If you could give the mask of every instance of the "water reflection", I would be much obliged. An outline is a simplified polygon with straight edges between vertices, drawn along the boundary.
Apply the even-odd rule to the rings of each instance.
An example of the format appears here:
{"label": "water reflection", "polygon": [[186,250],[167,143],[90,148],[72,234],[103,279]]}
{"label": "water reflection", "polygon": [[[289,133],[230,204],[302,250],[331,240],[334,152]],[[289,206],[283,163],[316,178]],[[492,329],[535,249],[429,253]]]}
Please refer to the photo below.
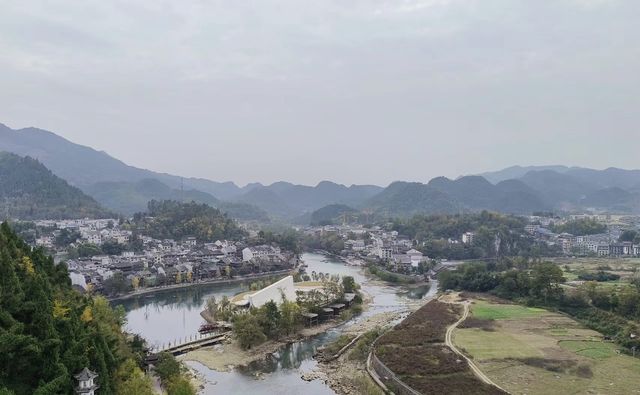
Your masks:
{"label": "water reflection", "polygon": [[[306,382],[300,378],[301,372],[312,370],[316,364],[312,357],[319,347],[337,338],[343,329],[380,312],[395,311],[406,312],[409,299],[418,299],[424,297],[429,291],[429,287],[415,287],[409,290],[399,291],[398,287],[385,286],[379,282],[368,279],[361,267],[349,266],[321,255],[306,253],[302,258],[308,266],[307,272],[338,274],[342,276],[351,275],[361,286],[363,291],[373,299],[369,307],[363,314],[340,326],[305,341],[288,344],[266,358],[230,372],[215,372],[196,362],[187,363],[200,372],[209,382],[204,388],[204,394],[223,393],[235,394],[249,391],[253,394],[330,394],[334,393],[325,384],[318,381]],[[204,309],[207,298],[214,296],[218,299],[224,296],[231,296],[248,289],[248,284],[218,285],[209,284],[140,297],[120,302],[126,309],[128,322],[127,329],[132,332],[140,334],[153,345],[161,344],[196,333],[199,326],[203,321],[199,314]]]}
{"label": "water reflection", "polygon": [[432,287],[429,284],[423,285],[409,288],[406,290],[404,290],[397,293],[410,299],[417,300],[424,298],[428,293],[431,288]]}

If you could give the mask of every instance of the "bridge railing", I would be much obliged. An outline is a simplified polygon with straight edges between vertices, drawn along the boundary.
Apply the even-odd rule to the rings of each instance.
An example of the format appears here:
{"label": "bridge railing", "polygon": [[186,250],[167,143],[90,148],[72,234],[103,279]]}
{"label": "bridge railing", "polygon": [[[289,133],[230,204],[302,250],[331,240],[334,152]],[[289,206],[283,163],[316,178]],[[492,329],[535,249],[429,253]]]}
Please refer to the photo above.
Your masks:
{"label": "bridge railing", "polygon": [[219,337],[222,333],[214,333],[202,334],[198,333],[193,335],[182,338],[174,339],[174,341],[157,345],[150,350],[153,353],[157,353],[178,348],[182,346],[207,340],[215,337]]}

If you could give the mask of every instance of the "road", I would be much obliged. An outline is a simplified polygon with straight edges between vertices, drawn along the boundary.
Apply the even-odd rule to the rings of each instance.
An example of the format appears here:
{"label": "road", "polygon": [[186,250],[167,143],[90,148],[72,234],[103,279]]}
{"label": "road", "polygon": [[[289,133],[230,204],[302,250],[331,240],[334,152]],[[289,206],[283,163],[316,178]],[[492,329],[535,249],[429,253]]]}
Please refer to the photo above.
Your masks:
{"label": "road", "polygon": [[465,359],[473,372],[479,379],[488,384],[494,386],[498,388],[506,393],[509,393],[495,383],[480,370],[474,362],[460,351],[454,344],[452,340],[453,332],[457,327],[461,323],[468,317],[469,311],[469,302],[463,302],[464,310],[462,317],[456,322],[447,328],[445,339],[445,344],[450,348],[457,354]]}

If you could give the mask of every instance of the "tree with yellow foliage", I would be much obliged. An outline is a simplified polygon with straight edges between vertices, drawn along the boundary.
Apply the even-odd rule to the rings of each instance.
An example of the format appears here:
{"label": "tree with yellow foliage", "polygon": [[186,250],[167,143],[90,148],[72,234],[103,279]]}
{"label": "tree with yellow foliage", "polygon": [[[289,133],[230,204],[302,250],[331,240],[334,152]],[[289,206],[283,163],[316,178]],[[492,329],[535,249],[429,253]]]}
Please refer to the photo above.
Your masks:
{"label": "tree with yellow foliage", "polygon": [[35,268],[33,263],[30,257],[26,256],[23,256],[21,261],[23,269],[24,269],[27,274],[32,275],[35,273]]}
{"label": "tree with yellow foliage", "polygon": [[55,299],[53,305],[53,311],[52,313],[54,318],[59,319],[65,319],[70,310],[70,308],[66,307],[63,302],[57,299]]}
{"label": "tree with yellow foliage", "polygon": [[88,323],[92,321],[93,319],[93,315],[92,310],[90,306],[86,306],[80,318],[84,323]]}

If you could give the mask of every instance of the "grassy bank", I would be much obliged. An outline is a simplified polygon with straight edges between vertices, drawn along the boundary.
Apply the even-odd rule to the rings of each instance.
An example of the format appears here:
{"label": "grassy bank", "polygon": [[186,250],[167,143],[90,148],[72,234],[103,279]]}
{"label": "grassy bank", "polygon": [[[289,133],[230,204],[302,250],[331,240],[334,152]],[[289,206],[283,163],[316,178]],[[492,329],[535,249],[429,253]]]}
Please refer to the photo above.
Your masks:
{"label": "grassy bank", "polygon": [[368,272],[381,280],[396,284],[414,284],[419,281],[414,277],[388,271],[380,268],[374,265],[368,265]]}

